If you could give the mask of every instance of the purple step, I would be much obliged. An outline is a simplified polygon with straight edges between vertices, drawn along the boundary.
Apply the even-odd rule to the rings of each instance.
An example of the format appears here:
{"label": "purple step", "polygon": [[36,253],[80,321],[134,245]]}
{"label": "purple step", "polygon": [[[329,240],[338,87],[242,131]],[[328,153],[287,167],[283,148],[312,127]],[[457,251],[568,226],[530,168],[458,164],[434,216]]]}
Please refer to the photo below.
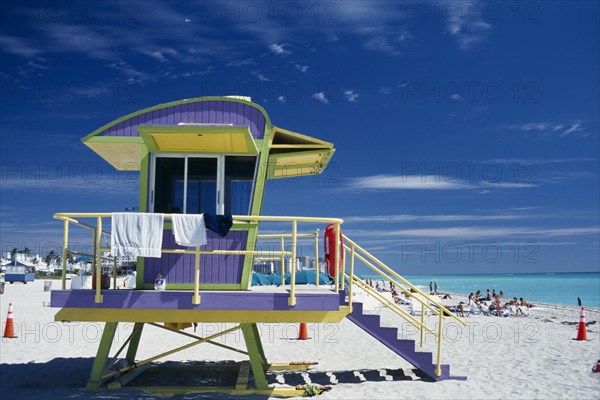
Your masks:
{"label": "purple step", "polygon": [[362,322],[367,326],[371,327],[375,329],[380,327],[380,317],[379,315],[367,314],[362,314]]}
{"label": "purple step", "polygon": [[421,365],[425,366],[429,365],[433,365],[433,357],[432,353],[428,352],[414,352],[413,358]]}
{"label": "purple step", "polygon": [[[347,315],[347,318],[364,330],[394,352],[412,364],[425,375],[437,381],[450,378],[450,369],[448,365],[441,365],[441,376],[437,377],[435,374],[435,366],[433,363],[433,354],[429,352],[419,352],[415,350],[415,340],[401,339],[396,338],[398,333],[396,328],[388,327],[382,327],[380,324],[380,316],[371,314],[363,314],[363,304],[355,302],[353,305],[353,312]],[[345,300],[341,297],[341,304],[345,304]]]}
{"label": "purple step", "polygon": [[402,339],[398,339],[399,344],[403,346],[404,348],[409,349],[413,352],[415,351],[415,347],[416,345],[414,340]]}
{"label": "purple step", "polygon": [[398,330],[397,328],[387,327],[380,327],[381,336],[386,338],[387,339],[391,342],[399,340],[398,339]]}

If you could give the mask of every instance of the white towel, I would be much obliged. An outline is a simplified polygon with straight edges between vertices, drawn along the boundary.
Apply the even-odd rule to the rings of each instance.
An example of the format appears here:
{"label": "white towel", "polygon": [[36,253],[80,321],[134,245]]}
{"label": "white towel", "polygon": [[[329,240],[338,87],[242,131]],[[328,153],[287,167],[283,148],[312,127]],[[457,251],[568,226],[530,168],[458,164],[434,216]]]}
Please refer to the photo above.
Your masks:
{"label": "white towel", "polygon": [[191,247],[201,246],[207,243],[206,229],[203,214],[172,214],[173,232],[177,244],[182,246]]}
{"label": "white towel", "polygon": [[164,218],[164,214],[142,213],[112,213],[111,236],[111,249],[113,256],[120,257],[124,257],[130,260],[134,260],[138,257],[148,257],[161,258],[161,251],[163,234]]}

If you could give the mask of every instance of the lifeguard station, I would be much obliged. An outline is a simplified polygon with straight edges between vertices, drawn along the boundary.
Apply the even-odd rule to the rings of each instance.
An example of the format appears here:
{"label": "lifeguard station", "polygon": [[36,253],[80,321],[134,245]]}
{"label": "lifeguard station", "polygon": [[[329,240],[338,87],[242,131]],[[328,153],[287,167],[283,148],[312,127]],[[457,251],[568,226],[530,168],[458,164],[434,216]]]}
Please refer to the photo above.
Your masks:
{"label": "lifeguard station", "polygon": [[[248,361],[237,366],[238,376],[236,384],[230,387],[140,387],[145,390],[171,394],[204,391],[218,391],[233,394],[266,394],[280,396],[303,395],[306,388],[267,384],[266,373],[285,370],[307,370],[312,363],[274,364],[267,362],[256,323],[337,323],[346,317],[433,379],[449,378],[449,366],[441,364],[442,326],[445,318],[453,318],[464,324],[437,301],[422,292],[346,236],[341,234],[342,219],[286,216],[265,216],[261,214],[267,180],[322,173],[335,151],[332,143],[274,126],[263,108],[242,96],[194,98],[163,104],[127,115],[103,126],[82,139],[83,143],[118,170],[140,170],[139,213],[164,214],[161,258],[138,257],[136,289],[116,289],[116,260],[103,240],[110,236],[112,213],[58,213],[53,217],[64,222],[63,272],[62,289],[51,292],[51,306],[59,308],[56,321],[89,321],[106,322],[88,384],[89,389],[115,388],[130,382],[155,360],[202,343],[216,345],[248,356]],[[315,284],[308,290],[298,290],[296,279],[297,246],[300,237],[315,236],[315,259],[319,259],[319,229],[305,233],[304,227],[324,226],[333,224],[336,242],[329,258],[336,272],[333,285],[319,285],[319,272],[317,267]],[[69,230],[74,227],[89,229],[94,245],[95,290],[67,290],[65,277],[67,254],[76,252],[69,247]],[[190,248],[176,245],[172,231],[171,218],[174,213],[193,214],[233,215],[233,227],[224,237],[207,230],[207,245]],[[355,301],[357,292],[367,294],[419,329],[421,346],[425,332],[436,338],[437,354],[416,351],[414,340],[399,340],[397,328],[380,326],[379,315],[364,314],[362,304]],[[251,286],[253,261],[257,257],[279,258],[283,267],[287,259],[291,264],[290,283],[275,290],[256,290]],[[143,346],[143,330],[146,324],[190,337],[191,343],[144,360],[136,360],[137,347]],[[420,317],[415,317],[367,284],[354,273],[355,262],[361,262],[372,274],[396,283],[398,290],[411,293],[420,306]],[[235,323],[234,327],[206,338],[182,330],[191,324],[205,322]],[[118,323],[134,323],[134,329],[121,348],[111,355],[111,347]],[[218,337],[240,329],[247,348],[242,350],[214,341]],[[114,261],[113,289],[103,289],[101,268]],[[261,224],[279,224],[280,234],[260,234]],[[166,291],[154,291],[154,281],[159,274],[166,278]],[[261,249],[259,240],[280,240],[280,248]],[[427,310],[436,318],[424,318]]]}

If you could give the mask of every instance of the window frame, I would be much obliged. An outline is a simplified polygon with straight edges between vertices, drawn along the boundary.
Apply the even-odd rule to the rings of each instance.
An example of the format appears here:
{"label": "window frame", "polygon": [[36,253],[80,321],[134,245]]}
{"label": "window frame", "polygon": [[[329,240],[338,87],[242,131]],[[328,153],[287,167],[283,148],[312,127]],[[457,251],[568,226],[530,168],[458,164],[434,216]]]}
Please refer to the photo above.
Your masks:
{"label": "window frame", "polygon": [[[154,212],[155,204],[156,178],[156,170],[157,158],[179,158],[184,160],[184,179],[183,208],[182,213],[187,214],[188,171],[188,163],[190,158],[208,158],[217,160],[217,183],[215,204],[216,206],[217,214],[224,214],[226,197],[225,192],[225,173],[226,165],[225,161],[227,156],[239,156],[239,154],[215,154],[193,153],[151,153],[150,162],[150,172],[148,204],[148,208],[149,212]],[[255,164],[250,197],[250,201],[248,205],[248,211],[250,213],[255,191],[259,158],[258,156],[254,156],[256,160]]]}

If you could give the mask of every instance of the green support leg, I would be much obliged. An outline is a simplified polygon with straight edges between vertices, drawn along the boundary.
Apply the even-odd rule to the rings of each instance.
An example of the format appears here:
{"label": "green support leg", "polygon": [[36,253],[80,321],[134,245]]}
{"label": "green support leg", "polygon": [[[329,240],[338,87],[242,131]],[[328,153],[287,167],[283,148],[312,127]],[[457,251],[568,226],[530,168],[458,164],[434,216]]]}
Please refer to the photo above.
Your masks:
{"label": "green support leg", "polygon": [[117,322],[106,322],[102,337],[99,346],[90,377],[87,384],[86,389],[91,390],[97,390],[101,389],[101,379],[103,371],[105,367],[110,350],[118,324]]}
{"label": "green support leg", "polygon": [[127,354],[126,355],[126,359],[129,365],[133,364],[135,361],[135,359],[139,345],[140,340],[144,323],[135,323],[134,326],[130,342],[128,346]]}
{"label": "green support leg", "polygon": [[245,323],[241,325],[242,332],[244,337],[249,355],[251,366],[255,381],[256,389],[263,390],[269,389],[265,374],[265,369],[266,361],[259,333],[256,324]]}

